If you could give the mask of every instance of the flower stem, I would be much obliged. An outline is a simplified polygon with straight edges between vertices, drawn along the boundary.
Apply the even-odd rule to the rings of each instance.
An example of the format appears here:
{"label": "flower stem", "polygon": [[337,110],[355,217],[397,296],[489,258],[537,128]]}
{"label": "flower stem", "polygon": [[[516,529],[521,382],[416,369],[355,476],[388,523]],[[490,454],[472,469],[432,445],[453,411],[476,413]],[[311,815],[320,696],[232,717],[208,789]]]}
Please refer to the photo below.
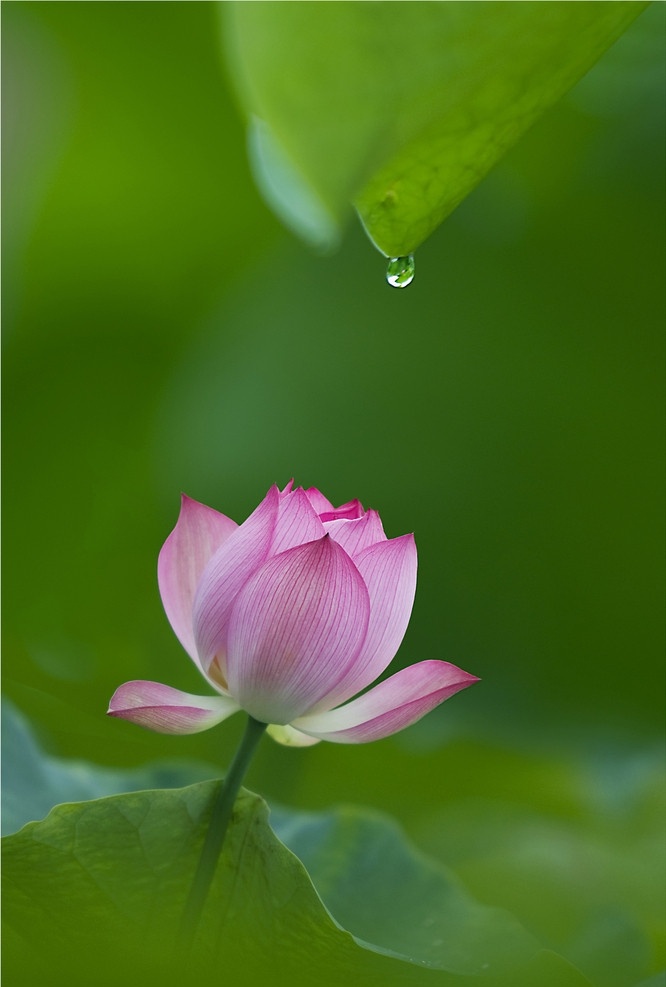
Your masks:
{"label": "flower stem", "polygon": [[222,783],[216,800],[214,804],[197,868],[182,917],[181,932],[187,948],[192,943],[214,875],[217,862],[221,852],[237,795],[257,745],[268,724],[256,720],[249,716],[243,737],[226,777]]}

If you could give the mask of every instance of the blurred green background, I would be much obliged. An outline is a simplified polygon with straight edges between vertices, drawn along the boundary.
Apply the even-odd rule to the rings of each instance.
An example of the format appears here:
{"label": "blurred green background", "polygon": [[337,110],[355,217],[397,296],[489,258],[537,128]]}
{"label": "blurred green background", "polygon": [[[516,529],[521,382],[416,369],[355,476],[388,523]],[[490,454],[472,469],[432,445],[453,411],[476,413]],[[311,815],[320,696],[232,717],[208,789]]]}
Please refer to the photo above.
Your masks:
{"label": "blurred green background", "polygon": [[[429,849],[465,871],[464,831],[487,847],[481,814],[500,850],[505,829],[525,848],[526,804],[556,816],[548,837],[566,858],[571,820],[592,819],[588,796],[605,822],[638,792],[648,816],[654,808],[654,749],[663,729],[663,535],[664,5],[653,4],[577,87],[551,111],[418,252],[415,284],[403,292],[385,286],[384,263],[352,218],[342,249],[334,257],[315,257],[280,226],[259,198],[248,169],[243,124],[222,59],[221,19],[214,3],[14,3],[4,4],[5,691],[33,721],[51,752],[120,767],[174,755],[209,760],[223,770],[240,735],[240,717],[199,736],[168,739],[104,717],[109,695],[128,678],[153,678],[193,692],[205,690],[163,616],[155,576],[157,552],[177,517],[180,490],[241,521],[275,481],[319,486],[335,503],[355,497],[380,510],[389,536],[414,530],[419,550],[419,584],[412,622],[395,664],[435,657],[453,661],[484,680],[402,735],[364,748],[320,745],[300,752],[265,744],[248,784],[271,799],[308,808],[356,800],[393,812]],[[454,827],[453,799],[481,799],[476,827]],[[487,870],[477,881],[485,898],[499,903],[511,881]],[[613,816],[634,856],[642,822],[627,828]],[[588,840],[598,854],[607,843],[594,822]],[[538,849],[549,839],[529,824]]]}

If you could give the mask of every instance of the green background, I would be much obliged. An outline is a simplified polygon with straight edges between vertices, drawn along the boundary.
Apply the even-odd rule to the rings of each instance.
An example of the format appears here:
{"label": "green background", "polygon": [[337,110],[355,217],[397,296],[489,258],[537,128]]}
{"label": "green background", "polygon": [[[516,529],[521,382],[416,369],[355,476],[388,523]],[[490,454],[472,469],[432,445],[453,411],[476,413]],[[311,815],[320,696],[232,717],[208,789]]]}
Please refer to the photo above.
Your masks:
{"label": "green background", "polygon": [[[129,767],[160,757],[204,758],[224,771],[240,734],[240,717],[195,737],[165,738],[103,716],[111,693],[126,679],[153,678],[192,692],[206,691],[162,613],[155,577],[157,552],[176,519],[180,490],[242,521],[273,482],[319,486],[335,503],[355,497],[380,511],[389,536],[415,531],[420,565],[416,606],[395,666],[433,657],[453,661],[484,680],[400,736],[366,747],[319,746],[297,752],[265,743],[248,783],[268,799],[309,809],[356,801],[389,811],[432,853],[459,869],[484,900],[530,912],[535,875],[516,848],[540,848],[572,902],[570,827],[585,821],[590,853],[619,859],[598,824],[640,792],[642,810],[656,798],[652,753],[663,725],[663,112],[665,7],[654,4],[576,88],[545,116],[418,252],[415,284],[401,292],[386,287],[383,260],[353,220],[338,254],[316,257],[283,230],[259,198],[246,163],[244,125],[222,62],[221,23],[215,3],[8,3],[3,7],[5,92],[4,411],[5,433],[5,691],[32,721],[52,754]],[[620,833],[634,862],[646,817],[638,813]],[[490,843],[503,862],[479,868],[478,849]],[[632,898],[620,879],[602,901]],[[545,893],[546,926],[557,910]]]}

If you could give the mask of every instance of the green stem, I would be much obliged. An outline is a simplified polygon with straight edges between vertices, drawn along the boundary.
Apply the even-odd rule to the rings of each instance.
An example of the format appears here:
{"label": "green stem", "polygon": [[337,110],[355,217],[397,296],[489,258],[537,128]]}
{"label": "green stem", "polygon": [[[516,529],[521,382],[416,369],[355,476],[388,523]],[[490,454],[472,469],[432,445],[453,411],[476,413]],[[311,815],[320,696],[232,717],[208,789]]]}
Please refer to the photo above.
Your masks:
{"label": "green stem", "polygon": [[256,720],[249,716],[242,740],[226,777],[220,787],[217,799],[213,806],[208,828],[194,878],[182,917],[181,930],[187,947],[192,943],[214,875],[218,859],[221,852],[237,795],[257,745],[268,724]]}

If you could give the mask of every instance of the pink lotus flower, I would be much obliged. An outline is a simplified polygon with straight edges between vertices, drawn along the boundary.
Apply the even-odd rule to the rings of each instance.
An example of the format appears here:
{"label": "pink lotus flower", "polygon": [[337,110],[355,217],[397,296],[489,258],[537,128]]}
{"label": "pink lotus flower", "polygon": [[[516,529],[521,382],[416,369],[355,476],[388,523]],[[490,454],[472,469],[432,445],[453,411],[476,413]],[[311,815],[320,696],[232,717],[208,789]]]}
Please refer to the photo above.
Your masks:
{"label": "pink lotus flower", "polygon": [[353,700],[387,668],[402,641],[411,613],[415,591],[417,558],[412,534],[387,540],[378,514],[355,500],[336,508],[316,489],[292,489],[291,483],[281,492],[274,485],[250,517],[240,526],[222,514],[184,496],[177,525],[164,544],[158,561],[158,580],[165,611],[179,640],[217,696],[193,696],[157,682],[133,681],[122,685],[112,697],[108,713],[162,733],[187,734],[206,730],[241,709],[268,726],[270,734],[282,743],[306,747],[322,739],[344,743],[359,743],[383,738],[412,724],[444,700],[479,680],[446,661],[425,661],[405,668]]}

